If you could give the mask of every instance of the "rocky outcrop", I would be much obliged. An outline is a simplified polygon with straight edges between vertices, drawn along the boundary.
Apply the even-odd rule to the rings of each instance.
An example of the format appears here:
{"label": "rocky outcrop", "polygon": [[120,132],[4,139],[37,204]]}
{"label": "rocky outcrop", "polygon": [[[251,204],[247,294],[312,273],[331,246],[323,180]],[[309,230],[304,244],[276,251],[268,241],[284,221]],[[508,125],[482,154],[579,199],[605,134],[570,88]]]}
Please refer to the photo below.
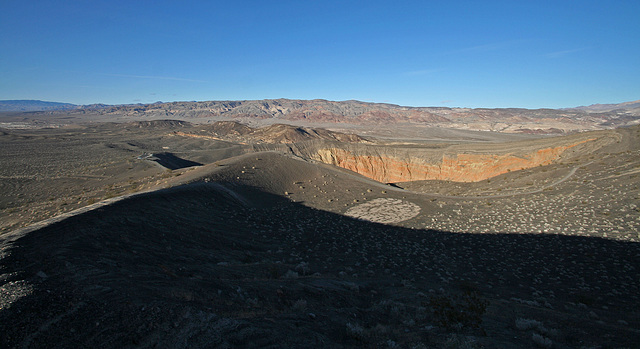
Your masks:
{"label": "rocky outcrop", "polygon": [[189,122],[180,120],[175,120],[168,119],[164,120],[158,120],[140,121],[136,121],[119,124],[124,128],[188,128],[193,126],[193,124]]}
{"label": "rocky outcrop", "polygon": [[368,141],[355,134],[348,134],[317,128],[300,127],[283,124],[275,124],[260,128],[252,128],[246,125],[231,121],[221,121],[208,125],[203,125],[193,129],[191,133],[181,132],[174,132],[175,135],[215,140],[228,140],[243,144],[250,143],[287,144],[312,140],[324,140],[351,143],[363,143]]}

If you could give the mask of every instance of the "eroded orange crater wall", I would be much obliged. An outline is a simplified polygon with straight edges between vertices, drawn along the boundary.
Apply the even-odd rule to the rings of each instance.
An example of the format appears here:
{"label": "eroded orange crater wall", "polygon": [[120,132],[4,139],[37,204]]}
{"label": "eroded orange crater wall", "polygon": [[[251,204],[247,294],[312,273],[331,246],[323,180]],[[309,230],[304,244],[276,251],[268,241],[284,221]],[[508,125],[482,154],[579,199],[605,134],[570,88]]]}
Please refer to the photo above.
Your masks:
{"label": "eroded orange crater wall", "polygon": [[400,159],[382,155],[355,155],[349,151],[337,148],[321,149],[317,151],[315,160],[334,165],[353,171],[370,178],[383,183],[425,180],[444,180],[462,182],[475,182],[491,178],[504,173],[549,164],[558,159],[565,150],[588,141],[584,141],[571,145],[541,149],[522,157],[511,155],[469,154],[443,155],[441,163],[433,164],[418,158]]}

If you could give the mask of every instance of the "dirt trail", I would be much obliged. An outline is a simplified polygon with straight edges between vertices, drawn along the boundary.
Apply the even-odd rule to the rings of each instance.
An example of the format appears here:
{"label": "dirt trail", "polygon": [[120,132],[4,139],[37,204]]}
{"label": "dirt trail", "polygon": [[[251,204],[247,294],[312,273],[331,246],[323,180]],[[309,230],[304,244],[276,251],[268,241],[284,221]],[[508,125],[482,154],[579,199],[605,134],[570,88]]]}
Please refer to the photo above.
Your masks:
{"label": "dirt trail", "polygon": [[593,163],[595,161],[591,161],[591,162],[584,164],[576,166],[571,169],[569,173],[560,179],[550,184],[544,186],[538,189],[523,192],[513,193],[509,193],[492,195],[472,196],[457,196],[443,195],[423,193],[418,193],[430,196],[442,198],[459,199],[482,199],[501,198],[518,196],[523,195],[529,195],[541,192],[547,189],[558,185],[566,181],[572,177],[576,172],[579,168],[585,167]]}

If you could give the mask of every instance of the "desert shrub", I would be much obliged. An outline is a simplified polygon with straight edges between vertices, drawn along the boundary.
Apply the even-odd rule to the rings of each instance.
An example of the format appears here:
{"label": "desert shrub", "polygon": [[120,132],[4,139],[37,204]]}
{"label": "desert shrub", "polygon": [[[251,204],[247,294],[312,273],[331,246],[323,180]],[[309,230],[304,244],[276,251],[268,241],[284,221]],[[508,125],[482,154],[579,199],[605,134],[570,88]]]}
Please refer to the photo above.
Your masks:
{"label": "desert shrub", "polygon": [[449,336],[444,344],[444,348],[451,349],[473,349],[478,348],[477,343],[472,339],[465,336],[455,334],[451,334],[453,335]]}
{"label": "desert shrub", "polygon": [[297,265],[296,264],[295,271],[297,272],[301,275],[308,275],[310,271],[310,269],[308,263],[304,262],[302,262]]}
{"label": "desert shrub", "polygon": [[347,336],[358,341],[365,341],[367,336],[367,331],[361,326],[357,324],[347,323],[346,326],[346,332]]}
{"label": "desert shrub", "polygon": [[529,330],[532,329],[537,329],[543,327],[543,325],[540,321],[529,319],[517,318],[515,324],[517,329],[523,331]]}
{"label": "desert shrub", "polygon": [[515,323],[516,328],[519,330],[524,331],[532,329],[536,331],[540,334],[546,335],[552,337],[558,337],[558,330],[554,329],[550,329],[546,328],[542,322],[535,320],[528,319],[518,318]]}
{"label": "desert shrub", "polygon": [[399,346],[395,341],[389,339],[386,343],[387,347],[392,349],[395,348],[400,348],[400,344]]}
{"label": "desert shrub", "polygon": [[423,343],[417,343],[415,344],[414,344],[409,348],[414,349],[427,349],[428,347]]}
{"label": "desert shrub", "polygon": [[539,347],[544,348],[551,348],[553,344],[551,340],[551,339],[545,337],[539,334],[535,333],[533,333],[532,338],[533,342]]}
{"label": "desert shrub", "polygon": [[439,325],[448,329],[461,328],[461,327],[480,328],[482,321],[482,317],[486,311],[488,302],[480,297],[476,292],[467,291],[462,294],[454,296],[450,295],[440,295],[430,297],[428,304],[433,313],[435,322]]}
{"label": "desert shrub", "polygon": [[306,311],[307,307],[307,301],[303,299],[298,299],[292,306],[292,307],[295,311],[302,312]]}
{"label": "desert shrub", "polygon": [[299,275],[298,273],[291,270],[289,270],[281,277],[288,279],[295,279],[299,277]]}
{"label": "desert shrub", "polygon": [[374,306],[375,310],[385,314],[385,318],[389,321],[401,321],[408,314],[406,306],[402,303],[391,300],[383,300]]}

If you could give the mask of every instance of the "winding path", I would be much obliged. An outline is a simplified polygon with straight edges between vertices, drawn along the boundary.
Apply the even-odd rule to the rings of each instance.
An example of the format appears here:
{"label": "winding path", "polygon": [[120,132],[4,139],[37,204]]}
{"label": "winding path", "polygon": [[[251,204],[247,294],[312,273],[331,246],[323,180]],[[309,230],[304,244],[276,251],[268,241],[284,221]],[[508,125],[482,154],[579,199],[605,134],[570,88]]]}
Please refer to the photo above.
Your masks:
{"label": "winding path", "polygon": [[482,199],[499,198],[510,197],[518,195],[528,195],[538,193],[543,191],[548,188],[558,185],[566,181],[570,178],[575,174],[577,170],[590,164],[595,161],[590,162],[585,164],[579,165],[571,169],[568,174],[556,181],[550,184],[544,186],[538,189],[523,192],[513,193],[498,194],[494,195],[472,196],[452,196],[444,195],[432,194],[424,193],[430,196],[446,198],[465,199]]}

